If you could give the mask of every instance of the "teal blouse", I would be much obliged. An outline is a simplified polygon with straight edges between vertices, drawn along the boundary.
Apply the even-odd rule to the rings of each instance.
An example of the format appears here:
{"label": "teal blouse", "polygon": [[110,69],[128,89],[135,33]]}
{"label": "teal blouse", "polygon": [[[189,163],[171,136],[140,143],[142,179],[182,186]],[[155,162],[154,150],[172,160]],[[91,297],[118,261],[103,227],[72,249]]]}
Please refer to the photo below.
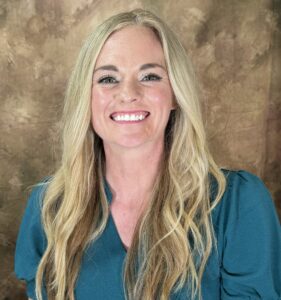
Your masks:
{"label": "teal blouse", "polygon": [[[224,171],[227,181],[227,187],[223,197],[212,213],[212,219],[217,240],[218,252],[213,251],[208,261],[203,277],[202,286],[203,300],[241,300],[245,299],[250,300],[262,299],[267,300],[281,300],[281,241],[280,224],[273,202],[267,189],[259,178],[245,171]],[[80,273],[76,284],[75,293],[76,300],[88,300],[92,299],[111,300],[124,300],[122,273],[123,269],[123,264],[127,254],[126,250],[119,236],[113,219],[110,214],[105,230],[98,240],[87,249],[83,256]],[[44,191],[44,186],[39,186],[33,190],[29,199],[20,228],[17,241],[15,255],[15,271],[17,278],[27,281],[27,296],[35,300],[35,276],[38,264],[46,247],[46,238],[43,231],[40,219],[40,200]],[[175,300],[189,299],[188,294],[188,286],[177,292],[173,292],[170,299]],[[105,190],[110,205],[112,196],[107,184]],[[216,185],[213,181],[211,194],[215,195]]]}

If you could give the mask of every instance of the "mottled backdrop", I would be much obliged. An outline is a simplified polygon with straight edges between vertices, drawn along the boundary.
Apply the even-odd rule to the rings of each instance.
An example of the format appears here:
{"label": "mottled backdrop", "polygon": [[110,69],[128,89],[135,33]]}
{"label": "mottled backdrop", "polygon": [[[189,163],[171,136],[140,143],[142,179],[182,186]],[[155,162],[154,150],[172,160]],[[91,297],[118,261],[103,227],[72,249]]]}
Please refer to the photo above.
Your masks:
{"label": "mottled backdrop", "polygon": [[0,0],[0,93],[1,97],[0,108],[0,252],[0,299],[25,299],[23,285],[14,278],[13,271],[13,259],[16,236],[29,191],[27,187],[37,182],[54,170],[57,156],[60,152],[56,135],[67,81],[81,45],[87,34],[100,22],[112,14],[137,7],[142,7],[150,9],[163,17],[178,34],[194,63],[201,87],[201,95],[210,145],[218,162],[221,166],[248,170],[262,177],[272,194],[280,214],[281,211],[281,145],[280,141],[281,131],[281,23],[280,18],[281,0],[184,0],[180,1],[164,0],[109,0],[105,1],[93,0]]}

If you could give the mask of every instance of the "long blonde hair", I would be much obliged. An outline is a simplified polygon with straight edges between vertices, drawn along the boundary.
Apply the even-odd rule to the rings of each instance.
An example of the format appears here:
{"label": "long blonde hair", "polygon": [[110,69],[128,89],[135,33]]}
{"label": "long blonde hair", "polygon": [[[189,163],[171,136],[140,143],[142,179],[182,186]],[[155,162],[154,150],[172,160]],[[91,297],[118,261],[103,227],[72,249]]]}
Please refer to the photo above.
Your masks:
{"label": "long blonde hair", "polygon": [[[42,209],[42,221],[47,239],[47,247],[39,265],[36,276],[36,293],[38,300],[42,300],[41,284],[44,279],[49,299],[61,300],[65,299],[74,300],[74,290],[84,250],[101,235],[106,226],[109,215],[109,207],[104,190],[104,176],[105,160],[102,141],[94,132],[91,123],[91,94],[92,76],[97,57],[104,43],[113,32],[129,25],[147,26],[153,30],[162,44],[170,80],[177,104],[177,109],[171,113],[165,135],[165,154],[159,174],[154,186],[149,205],[136,226],[132,243],[125,260],[124,279],[124,289],[127,300],[142,300],[168,299],[172,292],[181,289],[187,282],[193,299],[198,295],[201,299],[201,280],[207,260],[216,243],[211,217],[211,212],[223,195],[225,188],[225,178],[209,153],[192,68],[183,47],[175,35],[163,21],[150,12],[140,9],[113,16],[100,25],[89,37],[82,48],[70,79],[67,90],[63,115],[62,156],[60,167],[48,182]],[[217,193],[212,202],[210,195],[210,177],[217,181]]]}

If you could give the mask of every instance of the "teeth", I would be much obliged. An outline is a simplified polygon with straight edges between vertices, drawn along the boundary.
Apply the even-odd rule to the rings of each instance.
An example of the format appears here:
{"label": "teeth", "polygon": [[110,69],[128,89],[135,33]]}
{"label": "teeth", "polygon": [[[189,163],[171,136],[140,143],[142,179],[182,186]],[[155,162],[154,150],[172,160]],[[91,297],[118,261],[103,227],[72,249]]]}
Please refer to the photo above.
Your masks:
{"label": "teeth", "polygon": [[117,115],[113,117],[113,120],[118,121],[137,121],[145,119],[145,116],[141,114],[142,115],[132,114],[126,114],[124,115]]}

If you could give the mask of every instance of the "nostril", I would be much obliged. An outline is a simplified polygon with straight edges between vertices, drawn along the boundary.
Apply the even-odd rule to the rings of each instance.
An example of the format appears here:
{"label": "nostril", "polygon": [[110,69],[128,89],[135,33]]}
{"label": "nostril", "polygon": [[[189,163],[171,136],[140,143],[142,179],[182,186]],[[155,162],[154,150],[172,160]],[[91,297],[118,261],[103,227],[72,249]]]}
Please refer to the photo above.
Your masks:
{"label": "nostril", "polygon": [[134,102],[140,99],[141,93],[140,89],[135,82],[131,81],[123,84],[123,88],[120,91],[120,96],[122,101],[125,102]]}

